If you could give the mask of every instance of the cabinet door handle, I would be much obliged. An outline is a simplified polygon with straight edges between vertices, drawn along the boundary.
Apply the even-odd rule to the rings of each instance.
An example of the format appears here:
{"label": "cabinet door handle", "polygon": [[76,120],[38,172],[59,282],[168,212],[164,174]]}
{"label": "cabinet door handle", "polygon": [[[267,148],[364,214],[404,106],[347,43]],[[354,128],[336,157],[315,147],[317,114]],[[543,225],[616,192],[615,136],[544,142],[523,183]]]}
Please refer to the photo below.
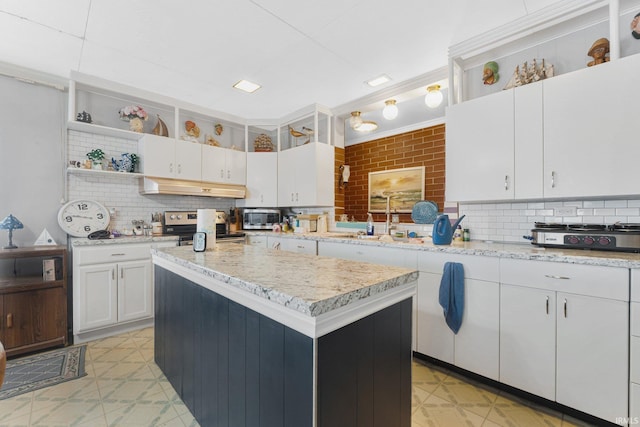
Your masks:
{"label": "cabinet door handle", "polygon": [[13,317],[12,313],[8,313],[6,317],[6,327],[8,328],[12,328],[13,326]]}
{"label": "cabinet door handle", "polygon": [[295,201],[297,202],[299,199],[298,198],[298,194],[296,191],[295,195],[296,193],[296,197]]}
{"label": "cabinet door handle", "polygon": [[181,174],[181,164],[178,164],[178,174]]}
{"label": "cabinet door handle", "polygon": [[115,274],[115,269],[112,269],[112,280],[115,280],[116,279]]}
{"label": "cabinet door handle", "polygon": [[169,165],[169,169],[170,173],[173,173],[173,163],[170,163]]}
{"label": "cabinet door handle", "polygon": [[549,296],[547,296],[546,299],[546,313],[548,316],[549,312]]}
{"label": "cabinet door handle", "polygon": [[551,174],[551,188],[555,188],[555,171],[552,171]]}
{"label": "cabinet door handle", "polygon": [[508,175],[505,175],[504,183],[505,191],[507,191],[509,187],[508,184]]}
{"label": "cabinet door handle", "polygon": [[123,279],[124,277],[124,269],[122,268],[120,268],[120,278]]}
{"label": "cabinet door handle", "polygon": [[570,277],[554,275],[545,275],[545,277],[553,279],[569,280],[570,278]]}
{"label": "cabinet door handle", "polygon": [[227,178],[230,179],[231,178],[231,174],[229,169],[227,172]]}
{"label": "cabinet door handle", "polygon": [[111,256],[123,256],[126,254],[124,253],[112,253]]}
{"label": "cabinet door handle", "polygon": [[306,248],[305,247],[304,245],[297,245],[297,248],[302,249]]}
{"label": "cabinet door handle", "polygon": [[567,300],[565,297],[564,302],[564,317],[567,318]]}

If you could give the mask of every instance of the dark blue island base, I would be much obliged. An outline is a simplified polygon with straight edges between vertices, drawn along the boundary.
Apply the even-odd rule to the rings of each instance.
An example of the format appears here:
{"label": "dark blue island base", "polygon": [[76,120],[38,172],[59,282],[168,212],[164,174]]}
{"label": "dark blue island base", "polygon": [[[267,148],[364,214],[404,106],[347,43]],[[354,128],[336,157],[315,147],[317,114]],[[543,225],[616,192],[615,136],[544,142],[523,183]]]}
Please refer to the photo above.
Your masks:
{"label": "dark blue island base", "polygon": [[313,339],[161,267],[155,266],[155,360],[197,421],[204,427],[411,427],[411,298],[404,300],[318,338]]}

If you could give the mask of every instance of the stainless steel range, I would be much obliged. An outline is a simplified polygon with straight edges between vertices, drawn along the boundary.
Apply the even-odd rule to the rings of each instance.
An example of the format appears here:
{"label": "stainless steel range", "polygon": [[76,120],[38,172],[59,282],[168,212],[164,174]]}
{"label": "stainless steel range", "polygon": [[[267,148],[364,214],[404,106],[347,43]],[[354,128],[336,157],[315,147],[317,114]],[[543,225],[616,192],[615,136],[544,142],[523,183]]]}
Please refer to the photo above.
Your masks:
{"label": "stainless steel range", "polygon": [[[197,227],[197,211],[164,211],[163,234],[175,235],[179,236],[179,246],[193,245],[193,235],[196,231]],[[217,213],[216,224],[216,242],[223,243],[244,243],[245,239],[245,232],[229,232],[225,213],[221,211]]]}
{"label": "stainless steel range", "polygon": [[532,231],[532,244],[545,247],[608,250],[626,252],[640,252],[640,224],[630,223],[616,223],[611,225],[593,224],[572,224],[544,223],[536,222],[535,227]]}

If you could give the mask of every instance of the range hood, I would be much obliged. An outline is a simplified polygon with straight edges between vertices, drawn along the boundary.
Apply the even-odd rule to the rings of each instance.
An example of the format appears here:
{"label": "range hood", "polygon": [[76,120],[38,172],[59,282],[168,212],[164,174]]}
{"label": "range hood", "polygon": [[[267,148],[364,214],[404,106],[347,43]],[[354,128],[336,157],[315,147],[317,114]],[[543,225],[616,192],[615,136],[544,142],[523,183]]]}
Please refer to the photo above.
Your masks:
{"label": "range hood", "polygon": [[246,192],[246,187],[241,185],[222,184],[198,181],[192,181],[150,177],[142,177],[140,180],[140,194],[159,194],[182,195],[225,198],[234,198],[238,199],[245,198]]}

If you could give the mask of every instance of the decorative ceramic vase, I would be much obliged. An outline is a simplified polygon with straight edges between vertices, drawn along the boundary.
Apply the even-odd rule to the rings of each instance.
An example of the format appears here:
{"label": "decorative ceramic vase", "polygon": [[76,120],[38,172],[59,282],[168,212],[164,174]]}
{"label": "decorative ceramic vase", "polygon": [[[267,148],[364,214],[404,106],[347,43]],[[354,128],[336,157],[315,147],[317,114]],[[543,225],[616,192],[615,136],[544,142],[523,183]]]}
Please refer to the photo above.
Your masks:
{"label": "decorative ceramic vase", "polygon": [[141,133],[143,132],[143,129],[144,125],[142,119],[138,118],[139,117],[134,117],[129,120],[129,130],[134,132]]}
{"label": "decorative ceramic vase", "polygon": [[121,172],[134,172],[134,167],[133,160],[131,154],[127,153],[123,153],[121,156],[121,160],[117,160],[114,158],[111,159],[111,163],[114,170]]}
{"label": "decorative ceramic vase", "polygon": [[93,160],[92,163],[92,169],[97,170],[102,170],[102,162],[99,160]]}

